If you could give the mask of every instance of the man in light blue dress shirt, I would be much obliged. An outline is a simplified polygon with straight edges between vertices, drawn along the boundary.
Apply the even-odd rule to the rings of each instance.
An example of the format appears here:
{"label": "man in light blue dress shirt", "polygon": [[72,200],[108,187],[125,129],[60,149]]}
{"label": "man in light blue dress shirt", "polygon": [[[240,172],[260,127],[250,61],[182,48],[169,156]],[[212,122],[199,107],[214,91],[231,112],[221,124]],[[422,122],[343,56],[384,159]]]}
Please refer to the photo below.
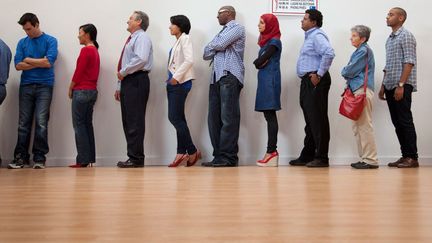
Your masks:
{"label": "man in light blue dress shirt", "polygon": [[[0,39],[0,106],[4,100],[6,96],[6,89],[5,85],[9,76],[11,57],[12,57],[10,48],[9,48],[4,41]],[[0,156],[0,167],[2,161]]]}
{"label": "man in light blue dress shirt", "polygon": [[144,144],[146,107],[149,95],[150,86],[149,73],[153,64],[153,54],[152,43],[146,32],[149,25],[149,19],[148,15],[141,11],[135,11],[130,17],[127,22],[128,26],[127,30],[131,33],[126,42],[121,53],[117,68],[118,88],[114,95],[116,100],[120,101],[123,127],[127,144],[127,153],[128,159],[125,161],[118,161],[117,166],[121,168],[135,168],[144,166]]}
{"label": "man in light blue dress shirt", "polygon": [[301,78],[300,99],[300,105],[303,111],[306,124],[305,131],[304,147],[298,159],[290,161],[290,165],[296,166],[319,167],[328,167],[329,163],[328,152],[329,148],[330,132],[328,116],[328,95],[331,83],[331,78],[328,71],[335,55],[327,36],[321,29],[323,17],[320,11],[313,9],[308,9],[302,21],[302,28],[305,32],[305,40],[300,53],[297,64],[297,76]]}
{"label": "man in light blue dress shirt", "polygon": [[236,12],[232,6],[224,6],[219,9],[217,17],[220,25],[224,26],[223,28],[204,49],[203,60],[211,60],[213,66],[210,84],[208,123],[211,142],[214,150],[213,153],[214,159],[210,162],[205,162],[201,165],[208,167],[232,167],[238,165],[238,143],[240,124],[240,112],[239,97],[244,81],[244,65],[243,61],[245,44],[245,28],[235,21]]}

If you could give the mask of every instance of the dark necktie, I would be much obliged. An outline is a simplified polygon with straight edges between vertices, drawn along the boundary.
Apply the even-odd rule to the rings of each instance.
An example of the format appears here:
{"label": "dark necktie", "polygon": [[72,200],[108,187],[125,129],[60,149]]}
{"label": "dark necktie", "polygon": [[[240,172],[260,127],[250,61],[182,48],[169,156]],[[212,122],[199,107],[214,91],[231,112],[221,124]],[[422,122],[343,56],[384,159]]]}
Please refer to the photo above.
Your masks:
{"label": "dark necktie", "polygon": [[122,50],[120,58],[118,62],[118,71],[120,71],[122,66],[122,59],[126,45],[130,42],[131,38],[131,36],[129,36]]}

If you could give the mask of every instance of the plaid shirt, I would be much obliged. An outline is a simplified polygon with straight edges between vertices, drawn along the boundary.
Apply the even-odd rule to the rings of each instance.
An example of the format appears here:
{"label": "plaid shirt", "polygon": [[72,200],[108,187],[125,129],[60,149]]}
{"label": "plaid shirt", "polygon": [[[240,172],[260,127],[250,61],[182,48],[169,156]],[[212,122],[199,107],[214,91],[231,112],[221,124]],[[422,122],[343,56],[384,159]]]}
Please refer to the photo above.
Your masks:
{"label": "plaid shirt", "polygon": [[235,76],[241,83],[244,83],[244,63],[243,63],[245,43],[245,28],[241,25],[233,20],[226,24],[223,28],[205,48],[203,58],[205,60],[212,60],[213,66],[211,81],[210,83],[213,84],[217,82],[229,72]]}
{"label": "plaid shirt", "polygon": [[402,27],[390,35],[386,43],[386,64],[384,69],[385,73],[383,84],[388,91],[397,87],[401,77],[403,69],[404,64],[410,63],[414,65],[406,83],[413,86],[413,91],[417,91],[417,80],[416,45],[416,41],[414,36],[407,30],[403,27]]}

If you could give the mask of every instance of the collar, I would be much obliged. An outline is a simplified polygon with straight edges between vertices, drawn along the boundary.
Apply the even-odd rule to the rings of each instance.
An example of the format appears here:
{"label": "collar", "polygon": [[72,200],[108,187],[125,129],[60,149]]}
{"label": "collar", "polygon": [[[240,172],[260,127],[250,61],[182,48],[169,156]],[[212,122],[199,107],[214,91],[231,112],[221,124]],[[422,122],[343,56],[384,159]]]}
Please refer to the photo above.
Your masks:
{"label": "collar", "polygon": [[229,27],[235,25],[236,21],[235,23],[235,20],[231,20],[226,24],[225,24],[224,28],[227,27]]}
{"label": "collar", "polygon": [[392,38],[393,38],[399,35],[404,29],[404,27],[402,26],[396,31],[391,33],[390,36]]}
{"label": "collar", "polygon": [[139,34],[144,32],[144,30],[142,29],[140,29],[131,34],[131,38],[132,38]]}
{"label": "collar", "polygon": [[316,30],[320,28],[317,27],[314,27],[306,31],[305,32],[305,38],[306,38]]}

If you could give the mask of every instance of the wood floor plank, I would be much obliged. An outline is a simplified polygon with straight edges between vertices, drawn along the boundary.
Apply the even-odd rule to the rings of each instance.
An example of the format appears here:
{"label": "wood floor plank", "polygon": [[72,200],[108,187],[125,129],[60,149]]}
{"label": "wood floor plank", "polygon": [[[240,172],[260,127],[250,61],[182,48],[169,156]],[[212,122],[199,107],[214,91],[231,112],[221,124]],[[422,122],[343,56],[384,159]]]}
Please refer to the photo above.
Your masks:
{"label": "wood floor plank", "polygon": [[204,168],[200,167],[184,168],[148,167],[136,169],[124,169],[101,167],[79,169],[61,168],[9,170],[0,168],[0,242],[432,242],[432,167],[422,167],[418,169],[395,169],[383,167],[377,170],[355,170],[348,167],[335,167],[319,169],[311,169],[299,167],[260,168],[251,166],[234,168]]}

